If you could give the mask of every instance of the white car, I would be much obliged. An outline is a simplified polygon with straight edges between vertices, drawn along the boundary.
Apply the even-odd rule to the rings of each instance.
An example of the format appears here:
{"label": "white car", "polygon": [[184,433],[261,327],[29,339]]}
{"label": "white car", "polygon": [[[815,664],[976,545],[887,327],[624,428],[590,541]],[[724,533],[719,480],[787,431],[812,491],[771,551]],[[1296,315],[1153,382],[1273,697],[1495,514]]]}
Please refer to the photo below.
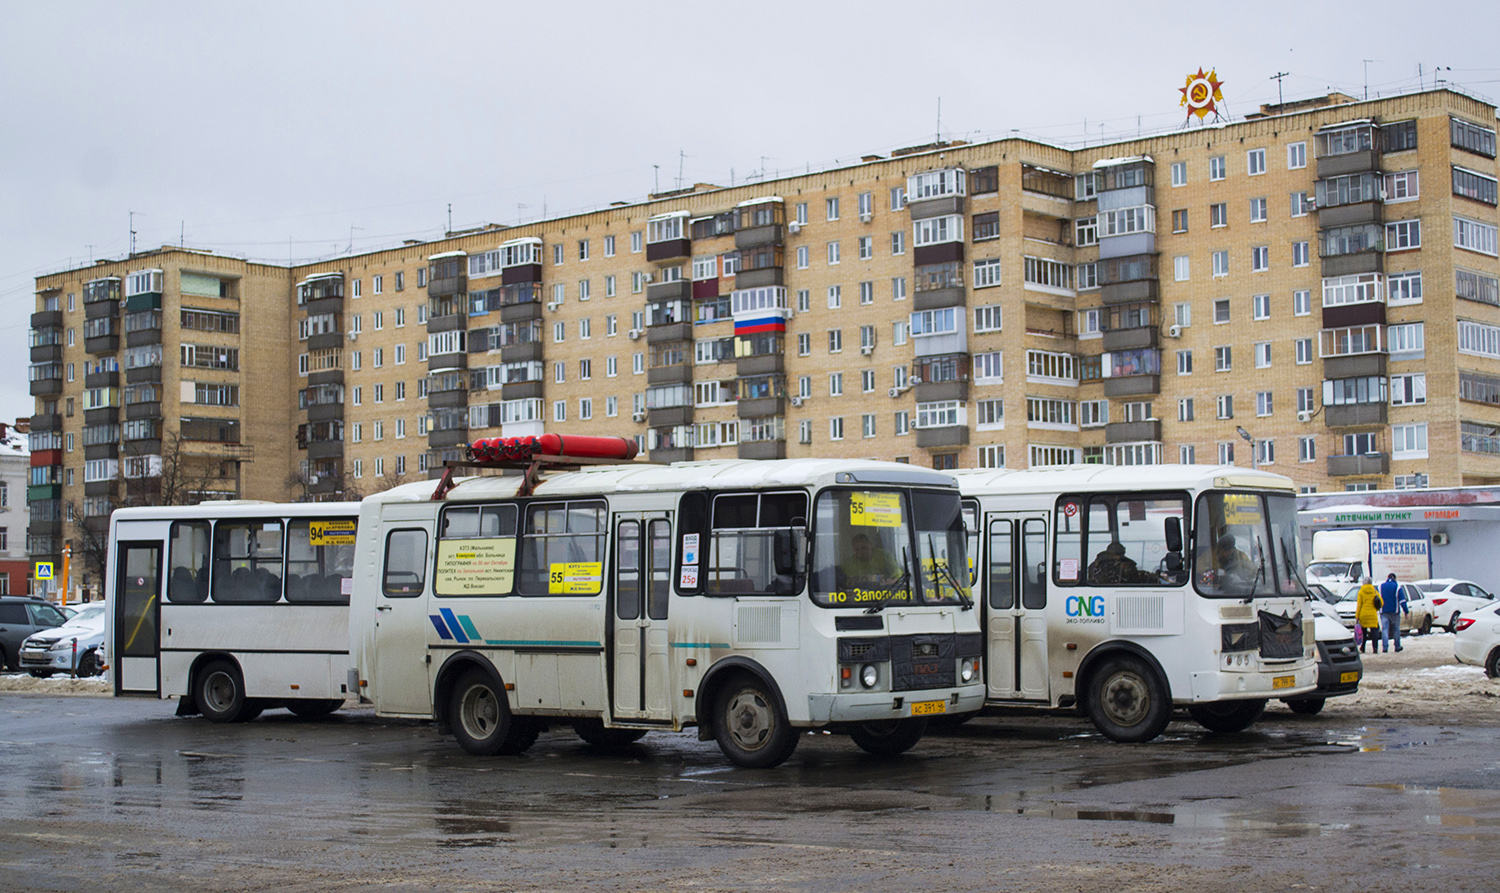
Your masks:
{"label": "white car", "polygon": [[92,603],[81,608],[61,626],[34,633],[24,641],[19,651],[20,667],[36,677],[45,678],[57,673],[68,673],[78,676],[94,676],[103,671],[99,651],[103,643],[106,608],[104,603]]}
{"label": "white car", "polygon": [[1435,578],[1426,580],[1416,581],[1415,585],[1425,593],[1431,604],[1435,624],[1444,625],[1451,632],[1456,631],[1456,625],[1460,615],[1496,604],[1494,595],[1473,582],[1449,578]]}
{"label": "white car", "polygon": [[[1430,599],[1416,584],[1402,583],[1402,589],[1408,599],[1408,613],[1402,617],[1402,633],[1428,634],[1437,621]],[[1341,622],[1349,629],[1354,629],[1358,590],[1362,587],[1357,584],[1348,588],[1335,606]]]}
{"label": "white car", "polygon": [[1456,623],[1455,656],[1459,662],[1483,667],[1487,676],[1491,678],[1500,677],[1500,606],[1490,606],[1461,616]]}

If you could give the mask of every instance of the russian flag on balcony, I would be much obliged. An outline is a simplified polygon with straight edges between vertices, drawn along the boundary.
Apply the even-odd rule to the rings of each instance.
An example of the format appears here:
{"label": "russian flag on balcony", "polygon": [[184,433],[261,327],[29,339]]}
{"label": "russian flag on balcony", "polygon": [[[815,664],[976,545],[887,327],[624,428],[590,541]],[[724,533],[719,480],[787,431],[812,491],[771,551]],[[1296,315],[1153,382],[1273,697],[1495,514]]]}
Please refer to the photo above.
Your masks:
{"label": "russian flag on balcony", "polygon": [[742,336],[768,332],[786,332],[786,321],[784,317],[778,316],[765,316],[767,317],[743,318],[735,318],[734,332],[736,336]]}

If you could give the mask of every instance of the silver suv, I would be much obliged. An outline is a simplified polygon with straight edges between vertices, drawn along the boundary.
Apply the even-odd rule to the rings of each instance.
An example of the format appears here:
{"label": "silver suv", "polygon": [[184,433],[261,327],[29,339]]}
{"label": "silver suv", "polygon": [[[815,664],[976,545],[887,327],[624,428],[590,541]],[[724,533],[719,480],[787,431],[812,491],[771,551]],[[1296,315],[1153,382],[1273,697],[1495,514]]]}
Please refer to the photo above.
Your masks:
{"label": "silver suv", "polygon": [[40,630],[53,628],[63,625],[67,619],[62,611],[43,599],[24,596],[0,596],[0,662],[8,669],[19,669],[19,648],[27,637]]}

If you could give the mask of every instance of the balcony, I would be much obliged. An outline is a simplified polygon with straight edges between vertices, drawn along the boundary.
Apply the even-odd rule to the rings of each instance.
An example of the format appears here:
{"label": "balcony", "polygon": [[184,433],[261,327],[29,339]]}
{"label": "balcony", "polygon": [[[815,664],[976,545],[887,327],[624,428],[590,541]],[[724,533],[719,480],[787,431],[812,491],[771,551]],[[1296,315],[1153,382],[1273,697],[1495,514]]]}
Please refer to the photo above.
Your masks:
{"label": "balcony", "polygon": [[90,389],[97,388],[119,388],[120,374],[117,369],[95,371],[91,370],[87,371],[85,377],[85,386]]}
{"label": "balcony", "polygon": [[738,289],[743,289],[783,285],[785,280],[784,272],[782,266],[774,266],[739,272],[736,277],[734,287]]}
{"label": "balcony", "polygon": [[513,323],[526,322],[544,318],[543,305],[538,301],[526,301],[517,303],[501,305],[500,319],[504,323]]}
{"label": "balcony", "polygon": [[[742,459],[751,459],[758,460],[786,458],[785,440],[769,440],[766,441],[742,442],[738,444],[738,457]],[[657,454],[653,453],[653,457]]]}
{"label": "balcony", "polygon": [[1159,375],[1153,374],[1121,377],[1113,377],[1104,379],[1104,392],[1107,397],[1122,397],[1160,394]]}
{"label": "balcony", "polygon": [[666,463],[690,461],[694,458],[694,450],[690,447],[684,448],[660,448],[649,451],[649,458],[651,462]]}
{"label": "balcony", "polygon": [[[85,338],[84,343],[85,351],[92,355],[112,355],[119,352],[120,344],[120,338],[118,332],[105,335]],[[155,338],[145,344],[160,343],[160,330],[155,330]],[[132,339],[135,335],[148,334],[138,332],[131,334]]]}
{"label": "balcony", "polygon": [[110,406],[86,410],[84,414],[85,424],[89,426],[118,424],[121,410],[116,406]]}
{"label": "balcony", "polygon": [[428,437],[429,448],[438,449],[466,444],[469,439],[467,427],[452,429],[430,431]]}
{"label": "balcony", "polygon": [[913,309],[918,311],[951,307],[965,306],[966,300],[966,291],[962,286],[931,288],[916,292],[913,297]]}
{"label": "balcony", "polygon": [[675,323],[665,323],[649,326],[646,331],[648,344],[655,344],[679,341],[693,341],[692,322],[677,322]]}
{"label": "balcony", "polygon": [[63,380],[60,376],[52,378],[33,379],[30,383],[29,392],[32,396],[39,397],[59,396],[63,390]]}
{"label": "balcony", "polygon": [[1105,330],[1102,335],[1102,350],[1113,351],[1133,349],[1154,349],[1159,347],[1159,329],[1155,324],[1143,326]]}
{"label": "balcony", "polygon": [[1161,442],[1161,422],[1155,418],[1141,421],[1110,423],[1105,426],[1106,443]]}
{"label": "balcony", "polygon": [[502,285],[512,285],[535,282],[540,282],[542,278],[542,268],[540,263],[532,263],[505,267],[502,271]]}
{"label": "balcony", "polygon": [[653,284],[648,286],[646,290],[646,303],[675,300],[686,300],[690,298],[691,294],[692,283],[685,279]]}
{"label": "balcony", "polygon": [[1385,353],[1365,353],[1325,357],[1323,361],[1323,375],[1325,379],[1339,379],[1386,375],[1388,359]]}
{"label": "balcony", "polygon": [[314,387],[322,385],[339,384],[344,383],[344,374],[342,368],[310,372],[307,381],[309,387]]}
{"label": "balcony", "polygon": [[1388,420],[1388,406],[1384,401],[1380,402],[1325,405],[1323,412],[1326,426],[1332,428],[1337,427],[1385,425]]}
{"label": "balcony", "polygon": [[440,314],[433,312],[429,315],[427,323],[427,333],[435,334],[466,329],[467,315],[452,306],[445,306],[444,312]]}
{"label": "balcony", "polygon": [[153,365],[143,366],[126,370],[125,379],[127,384],[162,382],[162,367],[159,362]]}
{"label": "balcony", "polygon": [[782,415],[785,410],[785,398],[778,396],[740,399],[736,405],[738,417],[742,419],[767,418]]}
{"label": "balcony", "polygon": [[430,355],[428,361],[429,370],[434,371],[446,369],[468,369],[468,356],[466,352],[459,351],[449,353]]}
{"label": "balcony", "polygon": [[37,345],[30,348],[30,362],[35,363],[61,362],[63,355],[63,346],[59,343]]}
{"label": "balcony", "polygon": [[311,441],[307,446],[307,459],[311,461],[339,458],[343,457],[344,445],[342,441],[335,440]]}
{"label": "balcony", "polygon": [[88,497],[109,496],[115,496],[117,491],[117,481],[113,478],[104,480],[85,482],[84,487],[84,495]]}
{"label": "balcony", "polygon": [[1383,207],[1380,202],[1369,201],[1353,204],[1346,204],[1319,208],[1317,220],[1320,227],[1331,227],[1383,222]]}
{"label": "balcony", "polygon": [[923,428],[916,430],[916,443],[919,448],[939,448],[968,445],[969,440],[969,429],[965,426],[943,426],[945,427]]}
{"label": "balcony", "polygon": [[62,328],[64,321],[62,311],[58,310],[39,311],[32,314],[30,318],[30,327],[35,330],[50,328]]}
{"label": "balcony", "polygon": [[31,419],[31,431],[37,433],[62,429],[62,415],[59,413],[36,414]]}
{"label": "balcony", "polygon": [[502,346],[501,351],[501,362],[507,364],[511,363],[540,361],[543,357],[543,346],[541,341],[534,341]]}
{"label": "balcony", "polygon": [[342,332],[329,332],[309,336],[306,343],[307,349],[311,351],[339,349],[347,337]]}
{"label": "balcony", "polygon": [[308,422],[334,421],[343,419],[344,408],[342,403],[321,403],[308,406],[306,410]]}
{"label": "balcony", "polygon": [[1143,279],[1134,281],[1102,284],[1100,288],[1100,295],[1102,303],[1109,305],[1140,302],[1155,302],[1159,300],[1159,282],[1155,279]]}
{"label": "balcony", "polygon": [[505,400],[528,399],[541,399],[544,395],[544,384],[540,381],[525,381],[523,382],[510,382],[503,385],[501,391],[501,399]]}
{"label": "balcony", "polygon": [[647,369],[647,385],[681,383],[692,382],[692,365],[683,363],[651,367]]}
{"label": "balcony", "polygon": [[735,247],[740,250],[782,244],[783,240],[783,227],[779,223],[737,230],[735,234]]}
{"label": "balcony", "polygon": [[965,254],[963,242],[953,241],[913,247],[913,264],[918,267],[937,264],[952,263],[963,263]]}
{"label": "balcony", "polygon": [[1380,153],[1372,149],[1318,157],[1316,165],[1318,179],[1377,170],[1380,166]]}
{"label": "balcony", "polygon": [[661,262],[690,257],[691,252],[691,242],[687,237],[647,243],[646,256],[649,262]]}
{"label": "balcony", "polygon": [[652,427],[673,427],[691,424],[693,420],[693,406],[674,406],[648,409],[648,424]]}
{"label": "balcony", "polygon": [[428,399],[429,406],[433,409],[467,407],[469,402],[467,390],[460,388],[450,390],[429,392]]}
{"label": "balcony", "polygon": [[1329,456],[1328,461],[1328,475],[1335,477],[1367,475],[1386,475],[1389,471],[1389,454],[1381,452],[1375,452],[1348,456]]}
{"label": "balcony", "polygon": [[967,401],[968,397],[969,383],[966,376],[960,380],[950,380],[931,382],[925,380],[914,388],[915,401],[919,403],[949,401]]}
{"label": "balcony", "polygon": [[160,402],[141,402],[126,404],[125,409],[125,420],[162,419],[162,408]]}
{"label": "balcony", "polygon": [[736,359],[736,375],[742,377],[769,374],[777,374],[785,372],[784,353],[775,353],[740,357]]}

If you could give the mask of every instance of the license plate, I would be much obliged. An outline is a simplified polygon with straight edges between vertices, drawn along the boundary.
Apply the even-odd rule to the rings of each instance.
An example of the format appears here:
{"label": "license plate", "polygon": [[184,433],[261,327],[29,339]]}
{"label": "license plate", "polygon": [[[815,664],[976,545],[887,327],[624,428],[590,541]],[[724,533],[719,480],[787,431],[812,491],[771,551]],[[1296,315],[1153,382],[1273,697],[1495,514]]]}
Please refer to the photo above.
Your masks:
{"label": "license plate", "polygon": [[1291,675],[1274,677],[1272,681],[1273,689],[1280,689],[1294,687],[1295,683],[1295,676]]}
{"label": "license plate", "polygon": [[1360,678],[1360,671],[1349,671],[1347,672],[1343,672],[1340,677],[1340,683],[1346,683],[1357,682]]}
{"label": "license plate", "polygon": [[940,699],[936,701],[918,702],[911,703],[911,716],[919,716],[941,714],[946,713],[946,703]]}

